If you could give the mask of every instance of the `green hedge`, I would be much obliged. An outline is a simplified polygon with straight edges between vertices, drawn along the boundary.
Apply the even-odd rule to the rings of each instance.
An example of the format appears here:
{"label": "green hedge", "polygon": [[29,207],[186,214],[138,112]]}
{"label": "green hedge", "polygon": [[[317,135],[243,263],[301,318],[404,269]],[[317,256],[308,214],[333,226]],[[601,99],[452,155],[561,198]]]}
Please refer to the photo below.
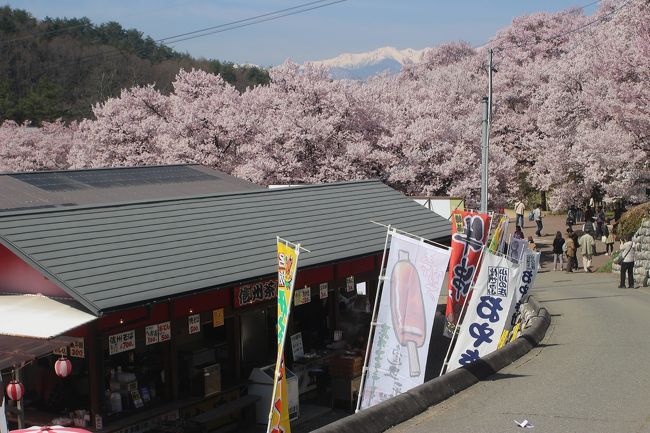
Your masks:
{"label": "green hedge", "polygon": [[650,202],[648,202],[634,207],[625,212],[621,217],[617,229],[617,234],[620,236],[633,236],[640,227],[642,220],[650,217]]}

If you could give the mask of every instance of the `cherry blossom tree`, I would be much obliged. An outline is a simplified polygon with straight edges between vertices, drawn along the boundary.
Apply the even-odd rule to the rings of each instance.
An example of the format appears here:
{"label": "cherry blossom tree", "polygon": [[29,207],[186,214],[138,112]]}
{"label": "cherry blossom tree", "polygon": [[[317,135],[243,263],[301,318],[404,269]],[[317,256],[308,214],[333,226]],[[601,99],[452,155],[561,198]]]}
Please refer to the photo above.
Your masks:
{"label": "cherry blossom tree", "polygon": [[[487,94],[487,48],[475,49],[460,41],[428,50],[419,64],[410,65],[397,75],[380,75],[363,82],[332,79],[324,67],[287,62],[270,70],[271,84],[239,92],[219,76],[196,70],[179,72],[168,95],[159,92],[154,85],[123,90],[120,96],[94,105],[94,118],[67,125],[57,122],[39,128],[7,122],[0,126],[0,151],[4,171],[196,162],[208,165],[262,184],[324,182],[375,177],[408,194],[464,196],[471,207],[479,200],[481,125],[481,98]],[[497,33],[487,46],[495,49],[494,101],[490,147],[490,208],[501,207],[531,187],[542,192],[553,210],[580,203],[593,195],[646,199],[650,154],[650,3],[646,2],[619,2],[604,2],[594,16],[585,16],[577,9],[554,14],[540,13],[516,18],[510,26]]]}
{"label": "cherry blossom tree", "polygon": [[39,171],[44,170],[68,169],[68,152],[74,140],[76,124],[67,126],[60,121],[49,123],[45,123],[39,128],[32,126],[28,123],[18,124],[12,121],[5,121],[0,126],[0,171],[5,172]]}

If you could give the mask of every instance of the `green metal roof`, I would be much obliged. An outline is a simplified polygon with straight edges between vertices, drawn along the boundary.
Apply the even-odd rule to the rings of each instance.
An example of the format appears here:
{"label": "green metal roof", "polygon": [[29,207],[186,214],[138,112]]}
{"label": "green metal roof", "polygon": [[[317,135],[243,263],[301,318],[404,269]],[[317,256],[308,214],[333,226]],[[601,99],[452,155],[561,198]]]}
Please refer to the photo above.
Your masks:
{"label": "green metal roof", "polygon": [[383,249],[386,229],[369,221],[389,224],[429,239],[442,239],[451,235],[449,222],[377,180],[316,185],[152,201],[0,213],[0,241],[58,285],[92,312],[97,313],[251,279],[275,273],[275,235],[301,244],[312,252],[301,255],[299,268],[375,253]]}

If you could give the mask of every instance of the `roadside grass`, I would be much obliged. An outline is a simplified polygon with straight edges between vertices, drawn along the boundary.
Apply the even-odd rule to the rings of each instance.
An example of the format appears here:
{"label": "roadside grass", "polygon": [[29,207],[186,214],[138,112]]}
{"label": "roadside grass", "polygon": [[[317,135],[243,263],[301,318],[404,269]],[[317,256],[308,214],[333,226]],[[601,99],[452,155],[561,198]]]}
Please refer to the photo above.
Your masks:
{"label": "roadside grass", "polygon": [[612,272],[612,267],[614,259],[619,255],[619,251],[615,251],[606,263],[600,266],[596,271],[597,272],[610,273]]}

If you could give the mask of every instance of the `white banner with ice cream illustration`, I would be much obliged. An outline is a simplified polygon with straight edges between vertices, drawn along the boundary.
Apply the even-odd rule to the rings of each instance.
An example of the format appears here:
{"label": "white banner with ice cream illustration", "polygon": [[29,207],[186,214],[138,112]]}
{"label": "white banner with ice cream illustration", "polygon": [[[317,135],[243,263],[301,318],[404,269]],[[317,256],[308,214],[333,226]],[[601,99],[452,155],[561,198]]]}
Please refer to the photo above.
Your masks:
{"label": "white banner with ice cream illustration", "polygon": [[411,389],[424,382],[425,372],[433,322],[440,293],[450,257],[450,251],[401,234],[392,233],[390,248],[379,308],[361,399],[360,409],[365,409]]}
{"label": "white banner with ice cream illustration", "polygon": [[485,249],[479,273],[476,281],[462,326],[447,367],[447,372],[471,363],[497,349],[503,330],[509,321],[508,312],[520,280],[520,268],[502,255],[497,255]]}

